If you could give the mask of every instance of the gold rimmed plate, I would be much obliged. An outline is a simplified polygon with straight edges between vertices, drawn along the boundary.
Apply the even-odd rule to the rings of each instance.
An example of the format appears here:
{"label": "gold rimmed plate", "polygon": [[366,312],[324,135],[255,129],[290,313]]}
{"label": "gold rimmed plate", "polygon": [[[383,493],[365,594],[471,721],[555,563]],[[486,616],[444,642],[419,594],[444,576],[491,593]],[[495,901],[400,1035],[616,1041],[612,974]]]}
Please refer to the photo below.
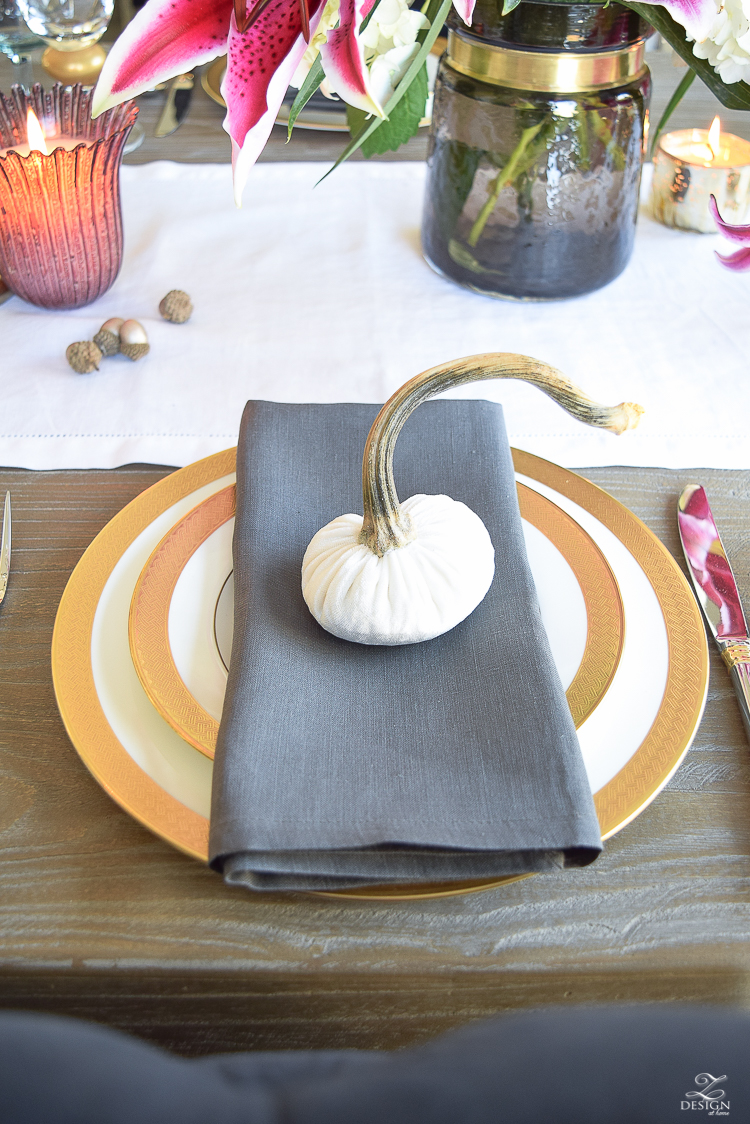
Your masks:
{"label": "gold rimmed plate", "polygon": [[[212,671],[204,656],[216,662],[216,654],[224,671],[228,668],[231,640],[215,625],[220,608],[224,621],[231,616],[231,607],[226,604],[231,561],[228,536],[224,537],[223,554],[211,560],[221,582],[205,580],[205,566],[198,567],[188,590],[184,591],[177,611],[173,614],[173,595],[196,552],[235,517],[235,489],[231,485],[200,503],[170,530],[151,555],[134,589],[129,618],[129,642],[134,665],[144,690],[159,713],[177,733],[197,749],[213,759],[219,726],[217,699],[212,712],[201,704],[200,696]],[[566,693],[576,727],[581,726],[604,696],[616,672],[624,643],[624,614],[617,582],[602,552],[580,525],[550,500],[522,484],[517,485],[522,519],[543,534],[571,569],[582,594],[585,636],[580,658]],[[184,616],[192,611],[203,616],[203,626],[186,635]],[[170,627],[170,617],[179,619],[182,627]],[[177,663],[182,664],[186,677],[181,676]],[[215,653],[205,653],[213,641]],[[200,600],[208,602],[201,615]],[[192,650],[176,654],[179,646]],[[555,580],[552,565],[549,580]]]}
{"label": "gold rimmed plate", "polygon": [[[129,646],[128,622],[134,589],[149,558],[168,533],[196,507],[234,482],[235,453],[231,449],[172,473],[132,501],[101,531],[75,568],[59,606],[52,645],[52,668],[58,706],[73,744],[91,773],[122,808],[170,844],[200,860],[207,861],[212,762],[178,735],[152,706],[135,672]],[[518,451],[513,457],[522,484],[548,499],[587,532],[603,554],[619,585],[625,620],[625,638],[617,668],[603,698],[579,728],[579,738],[604,838],[611,836],[647,806],[673,774],[694,736],[706,700],[708,652],[700,614],[685,580],[667,550],[635,516],[607,494],[574,473]],[[387,900],[450,895],[491,888],[503,881],[486,880],[415,887],[377,887],[341,892],[341,896]]]}

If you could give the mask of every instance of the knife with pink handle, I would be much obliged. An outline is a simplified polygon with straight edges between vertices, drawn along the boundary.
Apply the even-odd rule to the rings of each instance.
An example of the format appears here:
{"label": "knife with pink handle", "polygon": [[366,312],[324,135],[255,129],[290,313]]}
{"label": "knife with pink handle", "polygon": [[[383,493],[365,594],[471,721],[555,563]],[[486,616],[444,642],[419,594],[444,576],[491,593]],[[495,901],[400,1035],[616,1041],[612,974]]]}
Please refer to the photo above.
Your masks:
{"label": "knife with pink handle", "polygon": [[704,488],[692,483],[684,489],[678,501],[678,527],[683,549],[696,595],[723,659],[728,669],[736,693],[747,735],[750,741],[750,647],[747,625],[735,579],[709,505]]}

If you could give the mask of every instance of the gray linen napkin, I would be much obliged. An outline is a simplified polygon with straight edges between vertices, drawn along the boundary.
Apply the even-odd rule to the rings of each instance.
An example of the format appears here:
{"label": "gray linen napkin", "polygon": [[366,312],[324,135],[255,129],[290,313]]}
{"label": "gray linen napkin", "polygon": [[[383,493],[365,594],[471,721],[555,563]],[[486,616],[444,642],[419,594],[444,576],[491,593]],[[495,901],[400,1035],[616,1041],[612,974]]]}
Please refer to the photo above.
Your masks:
{"label": "gray linen napkin", "polygon": [[244,412],[238,449],[236,530],[234,535],[235,625],[230,674],[215,759],[209,858],[229,883],[270,890],[323,890],[370,884],[493,877],[590,863],[601,850],[600,833],[574,727],[548,645],[525,552],[512,466],[501,407],[484,401],[442,401],[424,403],[409,419],[397,442],[394,466],[399,496],[443,493],[468,504],[484,520],[496,549],[496,573],[491,589],[476,611],[452,631],[425,643],[395,647],[361,646],[328,635],[310,615],[301,595],[301,561],[312,534],[338,514],[361,511],[361,459],[365,438],[379,407],[365,404],[309,405],[249,402]]}

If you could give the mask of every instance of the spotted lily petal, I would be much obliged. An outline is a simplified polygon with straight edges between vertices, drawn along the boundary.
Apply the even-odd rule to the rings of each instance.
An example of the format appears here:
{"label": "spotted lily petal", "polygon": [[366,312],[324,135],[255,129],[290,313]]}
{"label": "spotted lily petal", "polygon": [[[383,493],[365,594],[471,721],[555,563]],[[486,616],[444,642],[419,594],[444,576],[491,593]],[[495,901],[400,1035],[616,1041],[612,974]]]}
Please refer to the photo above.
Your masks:
{"label": "spotted lily petal", "polygon": [[94,94],[92,115],[97,116],[113,106],[139,94],[157,83],[178,75],[225,52],[233,0],[148,0],[147,4],[138,12],[113,45],[102,69]]}
{"label": "spotted lily petal", "polygon": [[716,201],[715,196],[710,196],[709,206],[711,213],[721,234],[731,241],[743,244],[750,244],[750,225],[733,225],[724,221],[720,215]]}
{"label": "spotted lily petal", "polygon": [[325,44],[321,48],[321,59],[331,90],[339,95],[349,104],[366,112],[382,118],[385,114],[382,107],[371,91],[367,66],[364,60],[364,46],[358,34],[359,27],[374,5],[374,0],[340,0],[340,26],[330,33]]}
{"label": "spotted lily petal", "polygon": [[[227,70],[220,90],[228,108],[224,126],[232,140],[235,203],[240,207],[242,194],[249,172],[266,143],[287,89],[307,48],[307,43],[302,34],[299,0],[271,0],[258,18],[246,32],[239,33],[232,11],[229,35]],[[324,7],[324,0],[308,0],[311,38],[315,33]]]}

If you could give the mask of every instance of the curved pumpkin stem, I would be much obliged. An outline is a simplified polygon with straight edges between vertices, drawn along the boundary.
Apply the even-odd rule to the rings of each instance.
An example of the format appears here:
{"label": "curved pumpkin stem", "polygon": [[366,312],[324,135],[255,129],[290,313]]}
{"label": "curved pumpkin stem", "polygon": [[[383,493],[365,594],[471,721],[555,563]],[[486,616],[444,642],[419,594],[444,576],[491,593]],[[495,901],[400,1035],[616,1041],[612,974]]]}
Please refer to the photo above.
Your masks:
{"label": "curved pumpkin stem", "polygon": [[636,404],[624,402],[614,407],[605,407],[592,400],[555,368],[527,356],[509,353],[492,353],[472,356],[440,365],[420,374],[405,384],[386,402],[372,425],[365,444],[362,469],[364,518],[360,541],[380,556],[392,549],[406,545],[414,536],[408,517],[401,511],[393,476],[393,452],[398,434],[409,416],[421,403],[445,391],[469,382],[493,379],[518,379],[534,385],[551,397],[569,413],[583,423],[620,434],[637,426],[644,408]]}

